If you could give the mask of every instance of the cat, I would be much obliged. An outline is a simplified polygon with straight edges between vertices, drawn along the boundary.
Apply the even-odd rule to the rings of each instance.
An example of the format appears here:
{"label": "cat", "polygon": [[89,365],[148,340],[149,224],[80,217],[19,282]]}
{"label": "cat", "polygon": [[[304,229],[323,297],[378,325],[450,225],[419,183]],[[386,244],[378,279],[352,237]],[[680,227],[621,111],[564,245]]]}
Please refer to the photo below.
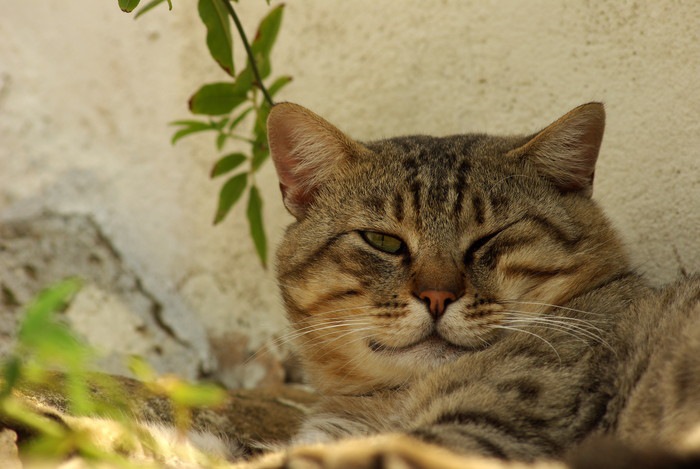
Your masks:
{"label": "cat", "polygon": [[676,455],[679,462],[697,456],[700,441],[700,276],[689,276],[661,289],[653,288],[631,266],[621,240],[590,195],[606,120],[603,104],[593,102],[575,108],[544,129],[529,136],[456,135],[442,138],[417,135],[360,143],[312,112],[291,102],[274,105],[268,119],[269,144],[286,209],[294,216],[277,252],[277,275],[285,307],[309,381],[322,395],[319,405],[304,423],[291,448],[251,464],[261,467],[465,467],[458,454],[516,461],[560,460],[581,444],[602,463],[594,442],[605,437],[638,455],[649,450]]}
{"label": "cat", "polygon": [[52,408],[46,414],[68,426],[95,436],[97,446],[128,454],[135,463],[171,467],[298,468],[507,468],[700,467],[700,275],[689,275],[664,288],[654,288],[633,269],[620,239],[592,197],[594,172],[604,131],[605,113],[602,103],[584,103],[534,135],[497,137],[477,133],[446,137],[410,136],[360,143],[312,112],[289,102],[273,106],[268,119],[269,146],[286,208],[295,217],[277,250],[277,278],[298,350],[309,380],[322,397],[289,446],[251,460],[230,461],[245,455],[245,448],[204,429],[188,433],[188,442],[179,431],[145,419],[140,427],[122,427],[89,417],[72,417]]}

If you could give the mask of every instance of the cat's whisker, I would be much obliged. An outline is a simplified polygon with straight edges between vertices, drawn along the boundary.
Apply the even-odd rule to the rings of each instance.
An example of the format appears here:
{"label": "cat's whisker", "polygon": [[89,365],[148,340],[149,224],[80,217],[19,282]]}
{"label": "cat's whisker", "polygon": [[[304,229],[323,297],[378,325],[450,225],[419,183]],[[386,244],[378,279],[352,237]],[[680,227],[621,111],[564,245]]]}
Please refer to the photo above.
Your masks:
{"label": "cat's whisker", "polygon": [[530,324],[541,324],[552,325],[569,330],[578,332],[596,341],[602,340],[598,335],[582,326],[575,324],[571,324],[564,321],[553,320],[549,318],[527,317],[523,317],[519,315],[506,314],[507,319],[511,322],[518,322]]}
{"label": "cat's whisker", "polygon": [[349,324],[357,322],[366,322],[366,320],[361,318],[346,319],[344,318],[327,319],[327,320],[300,328],[294,329],[288,332],[287,332],[271,341],[270,344],[278,346],[287,341],[298,334],[303,335],[303,331],[314,330],[320,327],[339,324]]}
{"label": "cat's whisker", "polygon": [[[374,305],[363,305],[351,307],[334,309],[313,314],[308,320],[309,322],[318,321],[302,328],[294,330],[271,340],[265,346],[261,347],[245,360],[243,366],[247,365],[264,354],[271,352],[271,347],[283,347],[293,342],[300,337],[304,335],[303,331],[312,332],[322,326],[334,324],[340,325],[343,322],[350,326],[350,321],[364,321],[372,315],[368,314],[355,315],[351,318],[327,318],[323,317],[333,314],[356,310],[365,310],[374,308]],[[354,325],[361,325],[359,322]]]}
{"label": "cat's whisker", "polygon": [[515,310],[505,310],[504,313],[515,315],[520,315],[521,317],[532,318],[532,317],[542,319],[561,322],[566,324],[575,323],[581,327],[587,327],[603,334],[605,331],[590,321],[578,318],[574,318],[566,316],[552,316],[550,315],[544,316],[537,313]]}
{"label": "cat's whisker", "polygon": [[492,344],[485,339],[479,335],[475,335],[475,337],[481,341],[486,347],[490,347],[491,345]]}
{"label": "cat's whisker", "polygon": [[293,330],[269,341],[266,345],[260,348],[243,362],[243,366],[248,364],[265,353],[270,351],[270,347],[275,347],[279,348],[287,345],[302,336],[308,333],[328,328],[347,326],[356,325],[354,326],[369,324],[365,319],[357,318],[345,319],[343,318],[326,319],[319,324],[310,325],[303,328]]}
{"label": "cat's whisker", "polygon": [[[528,319],[511,319],[507,321],[509,325],[520,326],[527,326],[538,327],[544,330],[551,330],[563,333],[590,347],[591,346],[585,338],[587,336],[579,331],[573,330],[560,324],[550,323]],[[597,342],[599,341],[591,337],[587,337]]]}
{"label": "cat's whisker", "polygon": [[550,347],[554,352],[558,358],[561,366],[562,362],[561,357],[556,348],[551,343],[539,335],[532,332],[517,328],[518,327],[512,327],[500,325],[490,325],[488,326],[495,329],[499,329],[508,330],[514,332],[521,332],[533,336],[542,341]]}
{"label": "cat's whisker", "polygon": [[557,323],[549,323],[535,322],[527,320],[514,320],[513,323],[522,323],[536,327],[553,330],[568,335],[585,344],[590,348],[591,344],[585,338],[589,339],[603,346],[609,350],[615,355],[617,355],[617,353],[607,341],[596,335],[587,331],[574,328],[565,324]]}
{"label": "cat's whisker", "polygon": [[332,337],[330,341],[326,341],[323,343],[328,344],[341,339],[349,335],[356,334],[361,332],[373,330],[377,330],[379,327],[375,325],[369,325],[369,327],[360,328],[356,329],[353,329],[342,334],[338,336]]}
{"label": "cat's whisker", "polygon": [[357,326],[370,325],[371,323],[365,320],[361,320],[342,320],[335,322],[331,322],[319,325],[308,326],[299,330],[296,330],[282,337],[286,343],[287,343],[305,335],[307,335],[314,332],[352,326]]}
{"label": "cat's whisker", "polygon": [[[333,329],[340,329],[342,330],[350,326],[346,324],[338,324],[340,325],[329,326],[315,330],[311,330],[300,333],[294,336],[288,338],[283,345],[289,344],[295,342],[301,338],[308,335],[314,334],[318,331],[324,331],[333,332]],[[353,327],[366,326],[370,323],[357,323],[352,325]],[[318,337],[324,337],[322,335]]]}
{"label": "cat's whisker", "polygon": [[567,316],[549,316],[551,315],[544,316],[525,311],[511,310],[507,310],[502,312],[517,318],[545,321],[560,324],[564,324],[570,327],[585,330],[591,333],[605,334],[605,331],[590,321],[583,319],[575,318],[571,318]]}
{"label": "cat's whisker", "polygon": [[542,302],[527,301],[519,300],[498,300],[499,303],[510,304],[519,304],[541,306],[551,307],[557,309],[585,314],[599,316],[605,316],[604,314],[587,311],[568,307]]}
{"label": "cat's whisker", "polygon": [[[605,339],[582,326],[576,324],[572,324],[558,320],[561,318],[529,317],[524,317],[515,315],[513,319],[509,319],[509,324],[516,323],[523,323],[527,325],[533,325],[554,330],[565,333],[585,342],[581,337],[585,337],[608,348],[611,352],[616,353],[612,347]],[[602,333],[601,329],[596,329]]]}

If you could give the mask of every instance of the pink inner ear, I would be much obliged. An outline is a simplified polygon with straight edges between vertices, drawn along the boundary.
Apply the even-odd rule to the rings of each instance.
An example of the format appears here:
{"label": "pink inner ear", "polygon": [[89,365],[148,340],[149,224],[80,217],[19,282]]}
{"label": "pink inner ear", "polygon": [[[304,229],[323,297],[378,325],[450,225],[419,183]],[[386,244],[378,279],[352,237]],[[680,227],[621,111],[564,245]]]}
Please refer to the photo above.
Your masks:
{"label": "pink inner ear", "polygon": [[[568,165],[572,178],[567,189],[571,191],[582,191],[588,195],[592,194],[592,186],[594,178],[596,164],[604,131],[605,114],[602,105],[585,105],[576,115],[569,130],[565,126],[561,131],[580,136],[573,142],[567,161],[562,162]],[[561,138],[571,138],[566,135]]]}
{"label": "pink inner ear", "polygon": [[307,208],[313,201],[318,188],[330,175],[336,166],[352,152],[355,144],[341,132],[317,115],[300,106],[290,103],[282,103],[273,107],[268,118],[268,138],[271,155],[279,178],[285,206],[297,219],[303,216]]}
{"label": "pink inner ear", "polygon": [[[271,112],[268,122],[268,141],[272,158],[280,181],[280,184],[286,188],[295,187],[297,183],[297,179],[294,174],[294,169],[298,162],[294,157],[292,153],[294,145],[292,141],[292,132],[286,119],[277,117],[275,113]],[[289,192],[287,190],[282,192]]]}
{"label": "pink inner ear", "polygon": [[268,139],[271,155],[280,183],[280,187],[285,205],[294,216],[299,217],[303,214],[303,207],[304,197],[300,197],[300,192],[304,193],[303,186],[303,178],[298,173],[298,168],[301,162],[299,155],[295,155],[295,124],[300,117],[294,108],[290,108],[285,103],[274,107],[268,119]]}

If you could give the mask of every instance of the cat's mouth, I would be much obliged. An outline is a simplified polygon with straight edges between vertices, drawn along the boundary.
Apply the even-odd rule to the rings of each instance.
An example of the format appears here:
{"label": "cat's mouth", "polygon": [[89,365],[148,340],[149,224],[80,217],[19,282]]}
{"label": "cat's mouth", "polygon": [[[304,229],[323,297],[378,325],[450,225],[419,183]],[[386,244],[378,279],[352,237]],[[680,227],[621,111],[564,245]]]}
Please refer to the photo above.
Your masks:
{"label": "cat's mouth", "polygon": [[432,353],[438,353],[446,355],[452,355],[481,350],[485,346],[464,346],[455,344],[449,341],[434,331],[430,335],[411,344],[403,346],[390,346],[379,342],[373,339],[369,339],[368,346],[373,352],[380,353],[396,354],[416,351],[423,349]]}

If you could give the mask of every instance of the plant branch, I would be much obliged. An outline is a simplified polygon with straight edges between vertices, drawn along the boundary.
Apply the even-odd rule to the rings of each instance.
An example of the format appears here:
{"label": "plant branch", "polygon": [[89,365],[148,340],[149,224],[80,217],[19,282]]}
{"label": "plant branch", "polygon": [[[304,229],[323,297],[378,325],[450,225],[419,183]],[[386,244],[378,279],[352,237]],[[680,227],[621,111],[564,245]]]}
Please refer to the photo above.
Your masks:
{"label": "plant branch", "polygon": [[243,43],[248,56],[252,71],[265,98],[269,105],[273,107],[274,103],[263,83],[256,63],[255,58],[241,23],[231,3],[231,0],[222,0],[234,22]]}
{"label": "plant branch", "polygon": [[228,136],[227,137],[237,140],[243,141],[252,144],[256,143],[255,142],[255,140],[239,135],[231,133],[227,133],[229,134],[224,134]]}

